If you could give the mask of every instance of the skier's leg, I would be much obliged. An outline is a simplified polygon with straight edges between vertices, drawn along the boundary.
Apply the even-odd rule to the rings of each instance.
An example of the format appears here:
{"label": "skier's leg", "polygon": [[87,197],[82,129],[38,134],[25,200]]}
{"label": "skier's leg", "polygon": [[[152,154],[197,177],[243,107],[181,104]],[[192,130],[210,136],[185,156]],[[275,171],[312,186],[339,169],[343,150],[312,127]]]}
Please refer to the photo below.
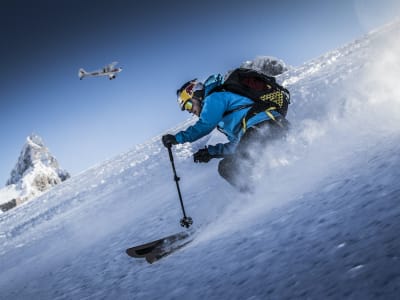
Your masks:
{"label": "skier's leg", "polygon": [[252,184],[251,177],[253,169],[257,162],[258,156],[252,155],[252,149],[254,149],[255,153],[259,153],[265,146],[268,142],[281,137],[284,136],[288,129],[289,125],[288,121],[282,118],[277,120],[277,122],[271,120],[263,122],[253,127],[249,128],[243,136],[236,150],[235,154],[225,158],[219,162],[218,171],[220,175],[232,185],[243,191],[248,191],[252,190]]}
{"label": "skier's leg", "polygon": [[219,175],[229,182],[230,184],[234,185],[234,174],[236,173],[233,155],[223,159],[219,162],[218,169],[218,171]]}
{"label": "skier's leg", "polygon": [[[251,190],[250,185],[249,179],[246,175],[245,169],[246,161],[238,159],[236,155],[231,156],[227,157],[220,161],[218,167],[218,171],[221,177],[222,177],[229,183],[235,187],[242,192],[247,192]],[[245,178],[242,177],[244,174]]]}
{"label": "skier's leg", "polygon": [[256,133],[253,128],[249,128],[249,129],[246,133],[242,138],[234,154],[226,157],[219,162],[218,169],[220,176],[224,178],[229,183],[234,186],[241,191],[246,192],[250,190],[250,185],[249,175],[251,172],[254,162],[248,150],[248,145],[255,137]]}

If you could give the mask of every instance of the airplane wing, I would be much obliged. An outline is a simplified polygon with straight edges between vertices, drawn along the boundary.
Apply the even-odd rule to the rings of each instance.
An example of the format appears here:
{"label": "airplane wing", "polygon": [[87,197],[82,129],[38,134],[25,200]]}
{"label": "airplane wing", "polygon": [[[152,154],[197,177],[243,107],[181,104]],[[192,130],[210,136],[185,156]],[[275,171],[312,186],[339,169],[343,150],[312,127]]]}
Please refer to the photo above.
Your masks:
{"label": "airplane wing", "polygon": [[119,63],[115,61],[116,62],[113,62],[107,65],[103,68],[103,71],[104,73],[109,72],[114,69],[115,65],[116,65]]}

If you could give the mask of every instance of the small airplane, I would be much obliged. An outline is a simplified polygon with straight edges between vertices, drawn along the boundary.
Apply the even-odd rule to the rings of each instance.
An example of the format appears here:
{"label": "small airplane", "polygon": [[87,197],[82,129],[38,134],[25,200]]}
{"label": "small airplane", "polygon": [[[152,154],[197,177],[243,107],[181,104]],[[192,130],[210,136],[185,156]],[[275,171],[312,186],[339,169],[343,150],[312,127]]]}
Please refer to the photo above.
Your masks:
{"label": "small airplane", "polygon": [[122,67],[114,67],[119,63],[117,62],[111,62],[113,63],[109,64],[102,68],[102,69],[90,72],[86,72],[83,68],[80,69],[78,75],[81,81],[84,77],[91,77],[108,76],[110,80],[114,79],[116,78],[116,74],[122,71]]}

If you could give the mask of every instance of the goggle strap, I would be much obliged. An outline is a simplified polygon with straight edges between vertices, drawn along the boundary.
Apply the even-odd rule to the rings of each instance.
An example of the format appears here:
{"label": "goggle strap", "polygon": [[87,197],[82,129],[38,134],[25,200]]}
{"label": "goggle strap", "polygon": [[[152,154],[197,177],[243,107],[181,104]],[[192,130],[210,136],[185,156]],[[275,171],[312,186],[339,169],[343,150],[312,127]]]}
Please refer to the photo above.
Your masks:
{"label": "goggle strap", "polygon": [[204,96],[204,89],[200,89],[202,90],[198,90],[194,91],[193,96],[195,98],[202,100]]}

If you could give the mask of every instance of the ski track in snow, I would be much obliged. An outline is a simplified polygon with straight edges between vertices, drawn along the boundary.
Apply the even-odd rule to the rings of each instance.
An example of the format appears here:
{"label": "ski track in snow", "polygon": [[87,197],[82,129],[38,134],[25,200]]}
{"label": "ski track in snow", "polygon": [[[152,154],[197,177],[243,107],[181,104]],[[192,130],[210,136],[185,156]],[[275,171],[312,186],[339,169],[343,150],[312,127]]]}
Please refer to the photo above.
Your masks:
{"label": "ski track in snow", "polygon": [[[218,132],[195,143],[174,147],[175,162],[187,212],[194,220],[197,231],[195,240],[180,251],[152,265],[127,257],[124,252],[126,248],[182,230],[179,224],[181,213],[168,154],[156,137],[130,151],[79,174],[35,199],[0,215],[0,299],[304,299],[396,299],[400,293],[400,207],[399,165],[400,139],[400,92],[396,91],[400,60],[395,54],[400,49],[392,37],[399,35],[400,24],[393,24],[307,63],[282,75],[278,79],[290,88],[293,100],[288,117],[292,124],[292,130],[282,143],[272,144],[262,155],[262,162],[253,175],[258,187],[253,195],[240,195],[217,175],[217,161],[198,165],[192,163],[191,154],[206,143],[220,139]],[[175,132],[196,121],[191,119],[168,132]]]}

